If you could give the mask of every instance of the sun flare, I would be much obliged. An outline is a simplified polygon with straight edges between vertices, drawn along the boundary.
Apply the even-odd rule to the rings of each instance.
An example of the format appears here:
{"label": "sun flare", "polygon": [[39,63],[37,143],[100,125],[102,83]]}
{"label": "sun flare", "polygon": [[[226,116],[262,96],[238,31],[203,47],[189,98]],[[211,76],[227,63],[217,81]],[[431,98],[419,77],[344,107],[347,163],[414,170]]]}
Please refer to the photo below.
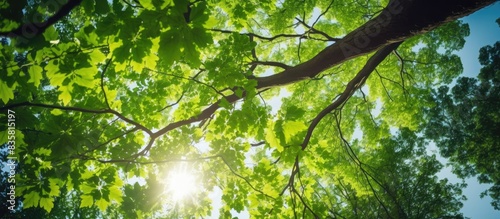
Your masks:
{"label": "sun flare", "polygon": [[181,168],[172,171],[168,176],[167,181],[167,189],[172,197],[174,201],[179,201],[183,199],[187,196],[195,192],[196,188],[196,178],[193,173],[185,168]]}

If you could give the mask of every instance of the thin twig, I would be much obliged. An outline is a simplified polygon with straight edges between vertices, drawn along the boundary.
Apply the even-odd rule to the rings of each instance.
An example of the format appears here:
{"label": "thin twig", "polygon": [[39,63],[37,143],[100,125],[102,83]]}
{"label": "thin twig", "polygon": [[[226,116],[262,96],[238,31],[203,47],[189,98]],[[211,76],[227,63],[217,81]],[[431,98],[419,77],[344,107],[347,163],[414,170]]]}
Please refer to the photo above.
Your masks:
{"label": "thin twig", "polygon": [[103,93],[105,100],[105,102],[108,108],[111,109],[106,93],[105,89],[104,88],[104,76],[106,71],[112,60],[111,58],[106,64],[104,68],[101,73],[101,89]]}

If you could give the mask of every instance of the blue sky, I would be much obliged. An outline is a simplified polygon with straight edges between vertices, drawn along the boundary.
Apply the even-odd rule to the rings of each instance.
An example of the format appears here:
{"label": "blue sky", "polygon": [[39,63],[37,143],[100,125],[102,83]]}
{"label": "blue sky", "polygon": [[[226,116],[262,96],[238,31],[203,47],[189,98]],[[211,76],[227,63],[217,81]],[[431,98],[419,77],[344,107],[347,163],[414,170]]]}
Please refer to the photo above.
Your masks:
{"label": "blue sky", "polygon": [[463,49],[456,54],[461,56],[464,69],[464,75],[470,77],[476,77],[479,71],[480,67],[478,60],[479,52],[480,48],[486,45],[491,45],[497,41],[500,41],[500,29],[495,20],[500,17],[500,2],[496,3],[462,19],[464,22],[469,23],[470,31],[470,36],[466,38],[466,43]]}

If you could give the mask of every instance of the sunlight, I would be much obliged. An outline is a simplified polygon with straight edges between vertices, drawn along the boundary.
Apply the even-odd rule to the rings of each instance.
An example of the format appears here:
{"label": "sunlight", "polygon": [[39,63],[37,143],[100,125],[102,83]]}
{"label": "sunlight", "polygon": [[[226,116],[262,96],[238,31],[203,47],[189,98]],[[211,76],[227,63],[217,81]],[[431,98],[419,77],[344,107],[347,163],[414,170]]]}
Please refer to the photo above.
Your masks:
{"label": "sunlight", "polygon": [[184,167],[178,168],[174,170],[168,175],[166,180],[167,184],[167,191],[174,201],[179,201],[183,199],[187,196],[195,192],[196,188],[195,177],[191,171]]}

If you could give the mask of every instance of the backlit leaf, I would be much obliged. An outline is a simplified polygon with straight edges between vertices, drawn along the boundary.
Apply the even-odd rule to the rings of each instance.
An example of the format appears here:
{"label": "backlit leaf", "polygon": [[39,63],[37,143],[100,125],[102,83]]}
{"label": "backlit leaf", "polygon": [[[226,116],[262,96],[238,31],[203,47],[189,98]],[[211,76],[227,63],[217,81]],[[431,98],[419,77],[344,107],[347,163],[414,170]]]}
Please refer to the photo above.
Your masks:
{"label": "backlit leaf", "polygon": [[14,96],[13,89],[9,88],[6,83],[3,82],[5,81],[0,81],[0,97],[4,103],[5,104],[7,104],[9,100],[14,98]]}
{"label": "backlit leaf", "polygon": [[54,199],[52,198],[48,198],[42,197],[40,200],[40,207],[44,209],[48,212],[52,212],[51,211],[54,206]]}
{"label": "backlit leaf", "polygon": [[284,147],[281,144],[279,139],[276,135],[273,128],[274,127],[274,123],[270,122],[268,124],[268,129],[266,132],[266,137],[265,135],[266,142],[268,142],[272,148],[276,148],[279,152],[283,151]]}
{"label": "backlit leaf", "polygon": [[63,86],[58,89],[61,91],[62,91],[59,95],[59,100],[61,100],[63,101],[63,105],[68,105],[71,99],[71,97],[70,88],[67,86]]}
{"label": "backlit leaf", "polygon": [[81,198],[80,208],[87,207],[91,207],[94,203],[93,197],[90,195],[82,195]]}
{"label": "backlit leaf", "polygon": [[105,211],[109,205],[109,201],[108,203],[105,199],[100,198],[102,199],[97,200],[95,203],[95,204],[101,211]]}
{"label": "backlit leaf", "polygon": [[306,130],[307,128],[307,127],[304,123],[297,121],[288,121],[284,123],[284,125],[283,129],[285,138],[287,143],[290,142],[291,138],[300,132]]}
{"label": "backlit leaf", "polygon": [[39,206],[39,202],[40,198],[39,193],[35,191],[31,191],[31,192],[25,195],[24,196],[23,206],[24,208],[35,207]]}

